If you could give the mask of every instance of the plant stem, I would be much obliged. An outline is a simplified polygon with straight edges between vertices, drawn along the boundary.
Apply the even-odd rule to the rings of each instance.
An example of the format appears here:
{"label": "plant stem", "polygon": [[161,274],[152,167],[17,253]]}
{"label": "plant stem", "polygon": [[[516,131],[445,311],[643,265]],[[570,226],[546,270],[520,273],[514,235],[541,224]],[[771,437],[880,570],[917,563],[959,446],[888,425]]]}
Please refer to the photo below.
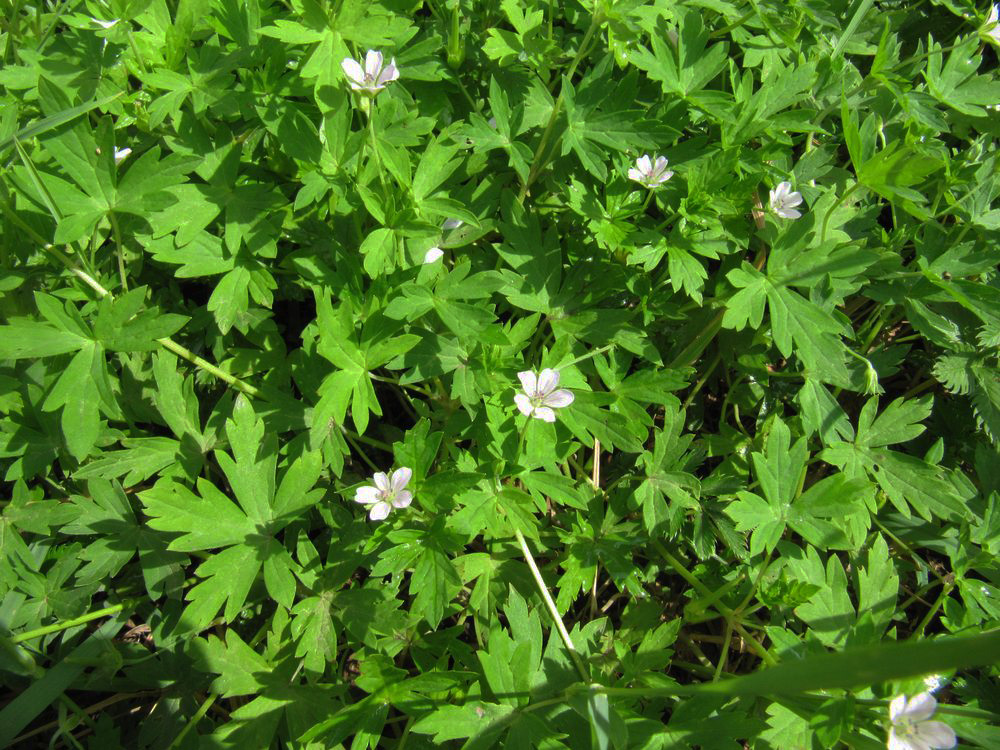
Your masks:
{"label": "plant stem", "polygon": [[543,156],[546,150],[563,105],[565,82],[571,81],[577,67],[588,50],[591,38],[603,20],[602,13],[595,7],[591,22],[569,68],[563,77],[564,84],[560,86],[560,92],[554,103],[551,114],[543,132],[542,137],[534,153],[528,176],[523,184],[518,197],[519,202],[523,201],[533,183],[537,178],[544,164]]}
{"label": "plant stem", "polygon": [[126,602],[115,605],[91,612],[78,617],[52,624],[14,635],[11,640],[16,644],[75,627],[118,613],[125,608]]}
{"label": "plant stem", "polygon": [[574,645],[543,579],[528,545],[520,529],[515,527],[515,535],[522,552],[529,567],[543,600],[554,622],[556,628],[569,654],[580,677],[585,683],[589,683],[590,679],[585,665]]}
{"label": "plant stem", "polygon": [[166,750],[173,750],[181,745],[186,736],[191,730],[205,715],[219,696],[214,693],[210,693],[206,699],[201,704],[193,716],[188,721],[180,732],[174,739]]}

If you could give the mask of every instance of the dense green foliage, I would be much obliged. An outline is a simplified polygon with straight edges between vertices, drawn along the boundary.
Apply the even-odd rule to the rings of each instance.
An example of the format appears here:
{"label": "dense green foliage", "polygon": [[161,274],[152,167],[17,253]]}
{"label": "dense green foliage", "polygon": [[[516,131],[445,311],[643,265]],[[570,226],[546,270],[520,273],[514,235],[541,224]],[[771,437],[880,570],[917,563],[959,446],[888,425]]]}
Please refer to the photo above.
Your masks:
{"label": "dense green foliage", "polygon": [[[885,747],[891,698],[933,690],[962,747],[1000,747],[1000,515],[1000,181],[997,164],[1000,36],[985,7],[961,0],[566,0],[4,0],[0,19],[0,746],[116,748],[622,748],[787,750]],[[893,732],[920,731],[897,702]]]}

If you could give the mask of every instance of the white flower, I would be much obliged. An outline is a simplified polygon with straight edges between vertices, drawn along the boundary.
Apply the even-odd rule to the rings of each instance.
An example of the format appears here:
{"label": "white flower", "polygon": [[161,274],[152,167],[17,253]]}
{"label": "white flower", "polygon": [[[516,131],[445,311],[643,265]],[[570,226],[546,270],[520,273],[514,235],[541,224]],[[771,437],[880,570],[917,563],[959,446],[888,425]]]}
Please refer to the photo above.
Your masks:
{"label": "white flower", "polygon": [[1000,45],[1000,25],[997,24],[1000,22],[1000,6],[993,3],[989,16],[980,31],[988,40],[995,44]]}
{"label": "white flower", "polygon": [[132,152],[131,148],[125,148],[121,149],[115,149],[113,157],[116,164],[119,164],[127,158]]}
{"label": "white flower", "polygon": [[929,720],[936,708],[937,702],[928,691],[915,696],[908,701],[904,694],[894,698],[889,707],[890,718],[892,723],[887,744],[888,750],[933,750],[953,748],[957,742],[955,732],[944,722]]}
{"label": "white flower", "polygon": [[437,261],[442,258],[444,254],[440,247],[434,246],[427,250],[423,259],[423,264],[429,264]]}
{"label": "white flower", "polygon": [[524,392],[517,393],[514,397],[515,404],[523,415],[549,422],[555,422],[555,413],[552,409],[568,406],[574,401],[573,393],[565,389],[556,390],[560,380],[560,373],[556,370],[545,368],[537,376],[531,371],[518,372],[518,377],[522,385]]}
{"label": "white flower", "polygon": [[446,219],[442,226],[442,230],[445,231],[451,230],[462,226],[464,222],[460,219],[454,218]]}
{"label": "white flower", "polygon": [[629,178],[650,189],[655,189],[671,178],[674,172],[666,169],[668,161],[666,157],[660,156],[655,158],[655,164],[649,155],[644,155],[636,160],[635,167],[629,169],[627,174]]}
{"label": "white flower", "polygon": [[112,28],[119,23],[119,19],[113,19],[109,21],[106,21],[91,17],[90,19],[92,22],[106,30],[108,30]]}
{"label": "white flower", "polygon": [[400,76],[393,57],[388,65],[383,67],[383,56],[381,52],[374,50],[369,50],[366,55],[363,69],[359,62],[351,58],[344,58],[341,65],[352,89],[358,91],[364,91],[372,95],[385,88],[388,83],[397,79]]}
{"label": "white flower", "polygon": [[800,193],[791,191],[791,184],[786,181],[778,184],[774,189],[770,190],[770,210],[780,217],[788,219],[796,219],[801,217],[801,212],[794,208],[802,203],[802,197]]}
{"label": "white flower", "polygon": [[359,503],[370,506],[369,519],[374,520],[384,520],[393,508],[405,508],[411,504],[413,497],[411,492],[404,489],[412,477],[412,469],[405,467],[401,467],[392,473],[391,478],[382,472],[377,472],[373,477],[374,486],[364,486],[357,489],[354,500]]}

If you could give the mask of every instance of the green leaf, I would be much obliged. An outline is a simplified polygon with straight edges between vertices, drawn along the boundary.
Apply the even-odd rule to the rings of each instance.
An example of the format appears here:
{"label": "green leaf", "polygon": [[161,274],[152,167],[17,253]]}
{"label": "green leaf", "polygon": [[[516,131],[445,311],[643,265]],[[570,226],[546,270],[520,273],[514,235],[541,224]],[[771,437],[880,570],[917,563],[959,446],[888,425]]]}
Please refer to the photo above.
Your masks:
{"label": "green leaf", "polygon": [[159,481],[151,488],[138,494],[151,520],[148,525],[158,530],[182,534],[170,543],[169,548],[181,551],[207,550],[240,543],[249,535],[255,533],[256,525],[230,500],[212,484],[204,479],[199,479],[197,485],[201,498],[176,481],[165,479]]}
{"label": "green leaf", "polygon": [[445,705],[437,708],[428,715],[417,721],[412,727],[412,731],[418,734],[433,735],[434,743],[442,743],[450,740],[475,737],[483,741],[498,734],[505,728],[514,709],[512,705],[488,703],[477,700],[460,705]]}
{"label": "green leaf", "polygon": [[87,344],[89,340],[73,332],[57,329],[45,323],[26,319],[19,319],[8,325],[0,325],[0,359],[16,359],[48,357],[76,351]]}

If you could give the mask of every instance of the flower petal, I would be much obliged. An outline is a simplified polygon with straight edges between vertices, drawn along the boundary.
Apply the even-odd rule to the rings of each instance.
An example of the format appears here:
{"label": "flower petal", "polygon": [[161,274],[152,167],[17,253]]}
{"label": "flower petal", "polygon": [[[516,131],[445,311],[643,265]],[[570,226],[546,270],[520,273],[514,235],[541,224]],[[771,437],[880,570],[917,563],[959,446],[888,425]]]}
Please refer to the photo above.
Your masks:
{"label": "flower petal", "polygon": [[398,493],[405,488],[412,477],[412,470],[407,467],[402,467],[393,472],[391,479],[391,488],[394,493]]}
{"label": "flower petal", "polygon": [[358,62],[351,58],[344,58],[341,63],[342,68],[353,88],[358,89],[364,82],[364,72]]}
{"label": "flower petal", "polygon": [[783,202],[785,206],[797,206],[801,204],[803,200],[801,194],[798,192],[790,192],[785,198]]}
{"label": "flower petal", "polygon": [[549,394],[558,387],[560,380],[560,371],[549,368],[545,368],[539,373],[537,387],[537,392],[539,396],[543,397]]}
{"label": "flower petal", "polygon": [[407,490],[401,490],[392,501],[392,505],[396,508],[406,508],[411,504],[413,497],[412,493]]}
{"label": "flower petal", "polygon": [[528,416],[532,415],[533,407],[529,398],[524,393],[517,393],[514,397],[514,401],[518,409],[523,415]]}
{"label": "flower petal", "polygon": [[522,371],[517,374],[526,395],[530,398],[535,396],[537,392],[537,377],[533,371]]}
{"label": "flower petal", "polygon": [[889,706],[889,712],[890,720],[894,722],[901,716],[906,707],[907,700],[905,694],[896,697],[892,700]]}
{"label": "flower petal", "polygon": [[462,226],[464,222],[460,219],[454,218],[446,219],[442,225],[442,229],[447,231]]}
{"label": "flower petal", "polygon": [[533,417],[551,423],[555,422],[556,420],[555,412],[550,408],[546,406],[539,406],[534,409]]}
{"label": "flower petal", "polygon": [[391,485],[388,476],[383,472],[376,472],[373,477],[374,482],[381,492],[388,493],[391,491]]}
{"label": "flower petal", "polygon": [[388,503],[383,501],[375,504],[370,510],[369,515],[370,520],[383,520],[388,516],[391,510],[391,505]]}
{"label": "flower petal", "polygon": [[364,486],[357,489],[355,494],[354,501],[360,503],[368,505],[378,502],[382,495],[381,491],[376,487],[372,486]]}
{"label": "flower petal", "polygon": [[443,257],[444,253],[439,247],[434,246],[427,250],[423,259],[423,263],[426,264],[434,263]]}
{"label": "flower petal", "polygon": [[639,182],[643,182],[644,178],[643,174],[636,168],[629,168],[627,175],[629,179]]}
{"label": "flower petal", "polygon": [[891,729],[890,732],[887,744],[887,750],[915,750],[908,740],[907,740],[896,735],[895,729]]}
{"label": "flower petal", "polygon": [[399,75],[398,69],[395,64],[395,59],[392,58],[388,66],[385,67],[378,76],[377,82],[380,86],[384,86],[390,82],[398,79]]}
{"label": "flower petal", "polygon": [[636,167],[644,176],[648,176],[652,169],[652,163],[649,155],[644,154],[636,160]]}
{"label": "flower petal", "polygon": [[946,749],[955,747],[957,743],[957,738],[953,729],[948,725],[939,721],[922,721],[916,727],[916,733],[919,739],[927,743],[929,747],[937,749]]}
{"label": "flower petal", "polygon": [[911,698],[907,703],[902,715],[913,721],[923,721],[930,718],[933,714],[937,706],[937,702],[933,695],[929,692],[923,692]]}
{"label": "flower petal", "polygon": [[802,214],[797,209],[782,207],[775,210],[775,212],[779,217],[789,219],[795,219],[800,218]]}
{"label": "flower petal", "polygon": [[668,159],[663,156],[659,156],[656,160],[654,166],[654,173],[660,174],[664,172],[668,164]]}
{"label": "flower petal", "polygon": [[364,69],[365,67],[365,77],[367,82],[371,82],[376,80],[383,66],[383,56],[381,52],[376,50],[369,50],[366,55]]}
{"label": "flower petal", "polygon": [[547,406],[559,408],[567,406],[574,402],[575,396],[571,391],[564,389],[556,390],[544,397],[543,404]]}

